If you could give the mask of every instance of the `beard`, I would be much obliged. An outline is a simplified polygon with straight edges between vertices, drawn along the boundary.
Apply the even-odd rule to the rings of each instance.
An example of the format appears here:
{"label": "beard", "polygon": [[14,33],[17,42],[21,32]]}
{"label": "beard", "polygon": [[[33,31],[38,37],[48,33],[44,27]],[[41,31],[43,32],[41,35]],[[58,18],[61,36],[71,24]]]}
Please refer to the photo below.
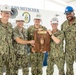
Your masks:
{"label": "beard", "polygon": [[69,21],[71,21],[75,18],[72,16],[71,16],[67,17],[68,22]]}

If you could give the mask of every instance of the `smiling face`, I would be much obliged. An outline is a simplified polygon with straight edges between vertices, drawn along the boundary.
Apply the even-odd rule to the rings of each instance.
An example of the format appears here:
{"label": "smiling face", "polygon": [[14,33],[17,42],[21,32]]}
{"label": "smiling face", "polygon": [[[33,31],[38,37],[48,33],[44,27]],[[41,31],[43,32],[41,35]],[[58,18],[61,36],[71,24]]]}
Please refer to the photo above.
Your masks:
{"label": "smiling face", "polygon": [[74,18],[74,14],[75,16],[74,12],[70,12],[66,14],[66,17],[68,21],[72,21]]}
{"label": "smiling face", "polygon": [[2,11],[1,13],[2,19],[7,20],[9,19],[11,15],[10,12],[11,11]]}
{"label": "smiling face", "polygon": [[24,21],[22,20],[17,20],[16,23],[19,28],[22,28],[24,24]]}
{"label": "smiling face", "polygon": [[56,30],[58,26],[58,23],[53,23],[51,24],[52,30]]}
{"label": "smiling face", "polygon": [[36,25],[40,25],[41,20],[39,19],[34,19],[34,24]]}

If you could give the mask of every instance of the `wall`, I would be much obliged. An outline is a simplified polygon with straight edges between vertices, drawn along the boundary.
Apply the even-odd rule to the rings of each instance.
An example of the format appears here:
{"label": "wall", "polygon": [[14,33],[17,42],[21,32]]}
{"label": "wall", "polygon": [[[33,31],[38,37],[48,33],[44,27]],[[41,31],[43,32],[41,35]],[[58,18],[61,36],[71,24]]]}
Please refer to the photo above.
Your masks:
{"label": "wall", "polygon": [[[59,30],[62,23],[65,19],[65,17],[64,13],[55,11],[51,11],[47,10],[37,9],[25,7],[13,6],[10,7],[14,8],[18,10],[18,15],[16,17],[20,15],[23,15],[25,20],[24,27],[27,28],[31,25],[35,24],[34,23],[33,20],[36,14],[39,13],[41,14],[42,21],[41,24],[43,25],[48,29],[50,29],[51,28],[50,23],[51,18],[55,16],[56,14],[60,16],[58,16],[59,22]],[[17,18],[14,18],[9,20],[13,25],[14,28],[16,26],[15,19]],[[24,12],[24,16],[23,14]],[[0,7],[1,7],[1,6],[0,5]],[[14,15],[15,15],[15,14],[14,13]],[[30,17],[29,18],[29,16],[30,16]],[[29,22],[28,23],[28,21],[29,21]]]}

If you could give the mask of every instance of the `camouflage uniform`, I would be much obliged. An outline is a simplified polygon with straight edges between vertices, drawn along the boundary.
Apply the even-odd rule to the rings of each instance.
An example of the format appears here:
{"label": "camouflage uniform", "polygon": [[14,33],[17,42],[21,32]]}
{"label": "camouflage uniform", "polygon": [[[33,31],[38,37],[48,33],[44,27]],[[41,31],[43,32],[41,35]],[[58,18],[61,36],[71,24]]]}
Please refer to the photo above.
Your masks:
{"label": "camouflage uniform", "polygon": [[0,21],[0,75],[4,75],[2,73],[2,69],[5,64],[6,66],[6,75],[13,75],[13,66],[14,62],[13,62],[14,60],[13,57],[14,59],[13,55],[14,57],[13,53],[14,55],[13,51],[14,53],[12,42],[12,25],[9,23],[6,24],[6,25],[1,22],[1,19]]}
{"label": "camouflage uniform", "polygon": [[18,75],[18,70],[21,66],[23,70],[23,75],[28,75],[29,70],[28,69],[28,54],[26,48],[25,49],[26,45],[24,44],[20,44],[15,41],[16,38],[18,37],[24,40],[27,40],[27,36],[26,29],[23,28],[21,32],[20,29],[17,27],[16,26],[13,30],[14,36],[14,48],[16,48],[15,53],[15,58],[16,58],[15,62],[14,71],[14,75]]}
{"label": "camouflage uniform", "polygon": [[[41,53],[34,52],[36,53],[32,53],[31,51],[30,57],[31,65],[32,75],[42,75],[42,66],[44,54],[40,52]],[[34,38],[34,36],[33,35],[35,30],[37,30],[37,27],[36,29],[34,25],[32,26],[30,26],[27,31],[28,36],[28,40],[33,40]],[[46,28],[40,25],[39,29],[40,28],[43,28],[41,29],[46,30]],[[31,46],[30,47],[31,49]]]}
{"label": "camouflage uniform", "polygon": [[64,36],[62,31],[59,30],[54,33],[52,34],[61,40],[61,42],[58,44],[56,44],[51,38],[51,45],[50,46],[51,50],[48,55],[48,62],[47,71],[47,75],[53,75],[54,70],[53,66],[55,65],[53,64],[56,64],[59,70],[59,75],[64,75],[64,57],[63,44],[62,43]]}
{"label": "camouflage uniform", "polygon": [[64,32],[65,42],[65,58],[67,67],[67,71],[66,75],[74,75],[73,72],[73,67],[74,59],[76,59],[76,17],[74,21],[71,26],[70,24],[69,26],[67,19],[62,25],[62,31]]}

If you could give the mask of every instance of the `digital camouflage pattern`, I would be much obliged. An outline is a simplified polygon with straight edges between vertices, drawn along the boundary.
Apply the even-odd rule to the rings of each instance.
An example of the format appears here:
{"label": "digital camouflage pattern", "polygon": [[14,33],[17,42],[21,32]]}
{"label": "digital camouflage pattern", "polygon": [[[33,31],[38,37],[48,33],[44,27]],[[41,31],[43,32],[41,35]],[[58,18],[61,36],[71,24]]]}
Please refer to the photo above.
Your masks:
{"label": "digital camouflage pattern", "polygon": [[[30,51],[31,52],[30,55],[30,59],[31,65],[32,75],[42,75],[42,66],[44,55],[43,53],[33,53]],[[33,25],[31,26],[27,29],[28,40],[33,40],[34,38],[34,31],[38,29],[34,27],[36,26]],[[41,29],[46,30],[46,28],[45,27],[40,25],[39,29],[40,28],[43,28]],[[30,48],[31,50],[31,45]]]}
{"label": "digital camouflage pattern", "polygon": [[14,51],[13,46],[12,43],[13,45],[12,41],[12,37],[13,33],[12,35],[13,30],[12,32],[12,27],[11,23],[7,23],[6,25],[1,22],[1,19],[0,21],[0,75],[3,75],[2,72],[3,74],[2,69],[5,64],[6,66],[6,75],[13,75],[13,71],[14,57]]}
{"label": "digital camouflage pattern", "polygon": [[13,30],[14,38],[13,36],[14,40],[14,48],[16,48],[15,53],[15,60],[14,71],[14,75],[18,75],[18,70],[21,66],[23,70],[23,75],[28,75],[29,72],[28,67],[28,54],[26,49],[26,45],[24,44],[20,44],[15,41],[15,39],[19,37],[20,38],[24,40],[27,40],[27,33],[25,28],[22,29],[22,31],[18,28],[20,27],[15,27]]}
{"label": "digital camouflage pattern", "polygon": [[30,56],[31,61],[31,65],[32,75],[42,75],[42,68],[43,64],[42,66],[44,55],[43,53],[31,53]]}
{"label": "digital camouflage pattern", "polygon": [[35,28],[35,26],[33,25],[31,26],[27,29],[27,32],[28,40],[33,40],[34,38],[34,31],[39,29],[40,28],[44,29],[42,30],[46,30],[46,28],[45,27],[40,25],[40,27],[39,28]]}
{"label": "digital camouflage pattern", "polygon": [[15,41],[15,40],[18,36],[20,39],[27,40],[27,32],[25,28],[22,29],[22,31],[18,28],[20,27],[15,27],[13,30],[13,34],[14,42],[14,46],[16,49],[17,54],[23,54],[28,50],[25,50],[26,45],[24,44],[20,44]]}
{"label": "digital camouflage pattern", "polygon": [[53,66],[54,68],[54,64],[56,64],[59,70],[59,75],[64,75],[64,64],[65,60],[64,62],[64,56],[63,45],[63,41],[64,35],[62,31],[59,30],[54,33],[53,34],[53,35],[61,40],[62,41],[58,44],[57,44],[51,39],[50,49],[52,50],[48,53],[48,62],[47,71],[47,75],[53,75],[54,70]]}
{"label": "digital camouflage pattern", "polygon": [[67,66],[67,71],[66,75],[74,75],[73,71],[73,67],[74,59],[76,60],[76,17],[74,21],[71,25],[69,25],[67,20],[62,24],[62,28],[61,28],[64,33],[65,41],[65,58]]}

